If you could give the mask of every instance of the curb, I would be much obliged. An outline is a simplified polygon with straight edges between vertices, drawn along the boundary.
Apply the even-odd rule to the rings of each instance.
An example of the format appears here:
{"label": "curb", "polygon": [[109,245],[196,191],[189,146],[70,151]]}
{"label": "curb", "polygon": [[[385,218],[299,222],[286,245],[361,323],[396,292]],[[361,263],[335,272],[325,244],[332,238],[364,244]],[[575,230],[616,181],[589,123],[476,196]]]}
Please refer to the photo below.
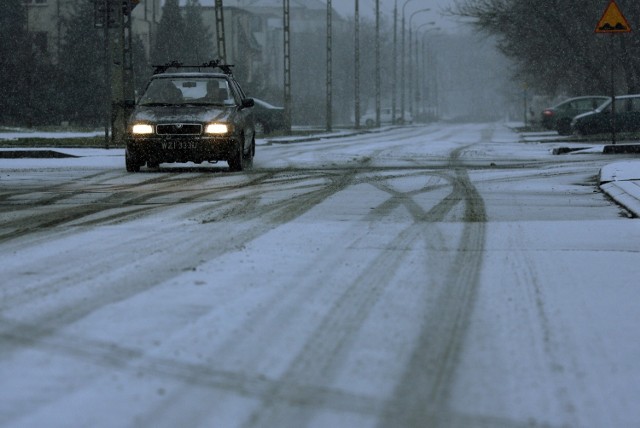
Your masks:
{"label": "curb", "polygon": [[604,154],[631,154],[635,153],[636,154],[640,153],[640,144],[621,144],[619,145],[605,145],[603,151]]}
{"label": "curb", "polygon": [[50,150],[0,150],[0,158],[5,159],[18,159],[31,158],[36,159],[59,158],[74,158],[78,156]]}
{"label": "curb", "polygon": [[600,184],[600,189],[617,203],[622,206],[630,212],[637,218],[640,217],[640,199],[633,195],[640,193],[640,184],[636,181],[614,181]]}

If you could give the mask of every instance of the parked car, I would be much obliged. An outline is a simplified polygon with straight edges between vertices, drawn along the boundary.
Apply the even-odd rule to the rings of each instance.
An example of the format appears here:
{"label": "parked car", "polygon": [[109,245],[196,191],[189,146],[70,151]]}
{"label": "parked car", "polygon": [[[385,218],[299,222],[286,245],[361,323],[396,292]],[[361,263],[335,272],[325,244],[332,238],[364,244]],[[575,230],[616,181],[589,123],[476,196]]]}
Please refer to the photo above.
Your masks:
{"label": "parked car", "polygon": [[[392,108],[380,108],[380,120],[381,124],[389,124],[393,123],[398,124],[402,124],[406,123],[410,124],[414,121],[409,111],[405,111],[404,116],[404,120],[403,120],[401,112],[398,108],[395,113],[396,119],[394,122],[392,119]],[[364,114],[361,118],[361,123],[368,127],[374,126],[376,122],[376,111],[371,111]]]}
{"label": "parked car", "polygon": [[592,111],[609,101],[611,97],[605,96],[582,96],[568,99],[552,107],[547,108],[542,111],[541,122],[546,129],[555,130],[561,135],[568,135],[572,132],[571,127],[571,121],[577,115]]}
{"label": "parked car", "polygon": [[[611,132],[613,130],[612,109],[612,100],[608,101],[593,111],[576,116],[571,123],[572,131],[578,134],[585,135]],[[615,129],[619,132],[631,132],[640,131],[640,94],[615,96]]]}
{"label": "parked car", "polygon": [[254,111],[254,117],[256,132],[259,135],[272,133],[276,131],[285,129],[284,111],[283,107],[274,106],[267,102],[256,98],[254,98],[255,104],[253,109]]}
{"label": "parked car", "polygon": [[251,165],[255,152],[255,131],[253,113],[254,100],[247,97],[233,76],[229,66],[213,61],[197,68],[202,69],[211,68],[211,71],[184,71],[189,67],[174,63],[158,67],[148,83],[131,116],[127,125],[125,160],[127,172],[138,172],[142,166],[155,167],[164,162],[192,162],[196,163],[226,161],[232,171],[239,171]]}

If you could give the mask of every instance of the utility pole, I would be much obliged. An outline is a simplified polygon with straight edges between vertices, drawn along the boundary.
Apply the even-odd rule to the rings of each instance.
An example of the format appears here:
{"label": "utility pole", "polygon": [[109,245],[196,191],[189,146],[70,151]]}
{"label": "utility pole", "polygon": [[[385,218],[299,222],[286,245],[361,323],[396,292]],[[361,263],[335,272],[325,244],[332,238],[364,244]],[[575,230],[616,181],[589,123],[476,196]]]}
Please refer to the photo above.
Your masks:
{"label": "utility pole", "polygon": [[110,15],[109,0],[94,0],[94,27],[103,30],[103,57],[104,79],[104,93],[102,94],[104,98],[104,140],[105,148],[109,148],[109,135],[111,119],[111,67],[110,34],[110,25],[113,18]]}
{"label": "utility pole", "polygon": [[133,3],[129,0],[115,1],[119,4],[114,7],[118,11],[119,25],[115,30],[115,37],[111,37],[110,42],[112,46],[112,68],[111,72],[112,90],[112,141],[114,145],[123,146],[125,142],[126,125],[135,104],[135,98],[133,68],[131,14]]}
{"label": "utility pole", "polygon": [[376,101],[376,127],[380,127],[381,123],[381,111],[380,113],[381,105],[381,92],[380,59],[380,0],[376,0],[375,6],[376,16],[376,26],[375,49],[376,74],[375,75]]}
{"label": "utility pole", "polygon": [[227,64],[226,49],[225,33],[224,24],[224,15],[223,0],[215,0],[215,6],[216,32],[217,47],[218,55],[218,59],[222,61],[222,63]]}
{"label": "utility pole", "polygon": [[132,45],[131,11],[141,0],[94,0],[94,27],[104,29],[105,45],[105,80],[110,86],[110,99],[111,97],[109,120],[111,128],[111,138],[109,142],[107,125],[105,125],[105,148],[109,148],[110,143],[122,146],[125,142],[126,124],[135,104]]}
{"label": "utility pole", "polygon": [[332,0],[327,0],[327,58],[326,81],[326,130],[330,132],[332,129]]}
{"label": "utility pole", "polygon": [[397,7],[397,0],[396,0],[394,7],[393,30],[393,56],[392,67],[393,71],[392,82],[392,119],[391,117],[392,124],[396,124],[397,96],[397,62],[398,58],[397,51],[397,14],[398,16]]}
{"label": "utility pole", "polygon": [[290,0],[283,0],[283,24],[284,46],[284,122],[284,126],[286,131],[290,132],[292,124],[291,109],[291,84],[290,53]]}
{"label": "utility pole", "polygon": [[354,45],[355,67],[355,79],[354,83],[355,89],[355,106],[354,110],[355,116],[355,128],[358,129],[360,128],[360,58],[359,35],[359,0],[355,0],[355,11],[354,15],[355,25],[355,41]]}

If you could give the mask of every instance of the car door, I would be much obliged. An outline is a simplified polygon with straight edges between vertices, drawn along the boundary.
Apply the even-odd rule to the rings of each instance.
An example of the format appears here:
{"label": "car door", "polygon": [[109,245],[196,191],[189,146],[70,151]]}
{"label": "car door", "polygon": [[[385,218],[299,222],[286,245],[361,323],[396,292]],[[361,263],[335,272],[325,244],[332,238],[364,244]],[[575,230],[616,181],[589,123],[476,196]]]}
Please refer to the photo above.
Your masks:
{"label": "car door", "polygon": [[238,124],[242,127],[244,136],[244,150],[249,149],[253,140],[255,137],[255,129],[253,107],[244,107],[243,104],[247,98],[246,94],[235,80],[230,79],[230,85],[238,106],[236,114],[238,115],[237,120]]}
{"label": "car door", "polygon": [[628,132],[631,120],[632,110],[632,99],[628,98],[621,98],[616,102],[615,127],[616,131],[623,132]]}
{"label": "car door", "polygon": [[627,132],[631,132],[640,131],[640,96],[638,97],[633,97],[628,99],[628,110],[626,114],[625,129]]}

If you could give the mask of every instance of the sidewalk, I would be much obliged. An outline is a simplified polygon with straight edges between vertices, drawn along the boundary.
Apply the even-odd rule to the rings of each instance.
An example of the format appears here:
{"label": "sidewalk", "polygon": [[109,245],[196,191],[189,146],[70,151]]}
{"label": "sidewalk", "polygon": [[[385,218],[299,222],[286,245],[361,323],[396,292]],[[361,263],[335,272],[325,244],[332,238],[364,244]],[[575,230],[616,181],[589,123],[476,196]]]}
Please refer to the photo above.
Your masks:
{"label": "sidewalk", "polygon": [[640,160],[630,160],[611,163],[601,168],[599,178],[600,189],[608,195],[618,203],[626,208],[637,217],[640,217]]}
{"label": "sidewalk", "polygon": [[[601,168],[599,175],[599,188],[617,203],[624,207],[636,217],[640,217],[640,159],[614,162]],[[612,144],[605,141],[574,141],[562,136],[558,136],[555,131],[542,131],[538,132],[521,132],[521,142],[551,143],[557,146],[550,150],[553,155],[584,154],[620,154],[635,155],[640,154],[640,143],[633,141],[625,141],[618,144]]]}

